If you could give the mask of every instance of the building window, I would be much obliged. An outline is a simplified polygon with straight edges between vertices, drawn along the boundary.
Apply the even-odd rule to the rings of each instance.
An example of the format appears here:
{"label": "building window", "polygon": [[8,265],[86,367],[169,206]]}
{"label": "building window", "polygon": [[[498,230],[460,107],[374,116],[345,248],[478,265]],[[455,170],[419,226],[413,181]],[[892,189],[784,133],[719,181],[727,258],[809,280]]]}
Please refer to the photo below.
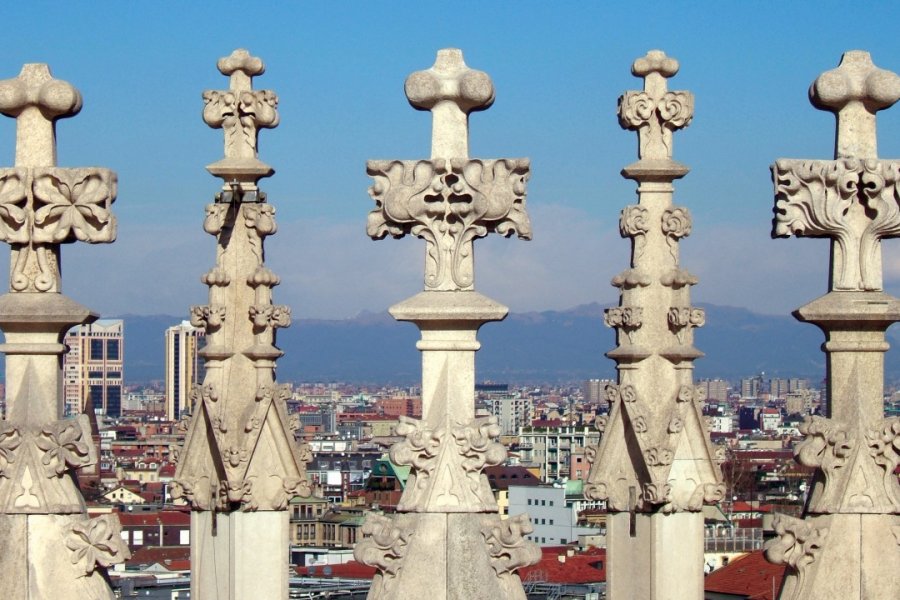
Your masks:
{"label": "building window", "polygon": [[89,371],[88,378],[91,379],[103,379],[103,372],[101,371]]}
{"label": "building window", "polygon": [[553,519],[550,519],[549,521],[549,525],[553,525],[554,523]]}
{"label": "building window", "polygon": [[530,499],[527,499],[527,505],[532,505],[532,499],[528,498]]}
{"label": "building window", "polygon": [[107,360],[120,360],[120,344],[119,340],[114,339],[112,340],[106,340],[106,346]]}
{"label": "building window", "polygon": [[99,339],[90,339],[90,360],[95,361],[103,361],[103,340]]}

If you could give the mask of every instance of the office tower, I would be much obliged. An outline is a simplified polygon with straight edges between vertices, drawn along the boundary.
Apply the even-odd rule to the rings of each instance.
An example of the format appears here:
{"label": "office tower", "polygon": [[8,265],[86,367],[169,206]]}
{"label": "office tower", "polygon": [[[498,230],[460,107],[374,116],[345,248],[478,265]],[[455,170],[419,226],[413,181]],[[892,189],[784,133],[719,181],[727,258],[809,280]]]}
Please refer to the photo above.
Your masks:
{"label": "office tower", "polygon": [[193,385],[202,383],[205,373],[204,364],[198,352],[205,341],[205,329],[193,327],[188,320],[169,328],[165,331],[165,389],[166,419],[171,420],[178,420],[184,412],[192,411],[189,399]]}
{"label": "office tower", "polygon": [[82,412],[86,406],[86,402],[90,401],[96,413],[112,417],[121,417],[121,404],[123,392],[124,344],[124,322],[120,320],[99,320],[91,324],[76,326],[69,331],[64,340],[69,350],[63,357],[65,414],[69,415]]}

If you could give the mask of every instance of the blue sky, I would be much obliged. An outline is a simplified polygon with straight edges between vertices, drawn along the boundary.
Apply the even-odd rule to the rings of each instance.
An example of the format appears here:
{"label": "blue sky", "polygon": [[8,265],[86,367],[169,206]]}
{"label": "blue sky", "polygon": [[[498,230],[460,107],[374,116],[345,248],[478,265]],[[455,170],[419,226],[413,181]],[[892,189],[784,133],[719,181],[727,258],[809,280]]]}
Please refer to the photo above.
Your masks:
{"label": "blue sky", "polygon": [[[694,216],[694,233],[683,242],[682,265],[700,276],[694,301],[747,307],[762,313],[785,313],[826,292],[827,241],[769,239],[773,190],[767,168],[777,157],[831,158],[834,116],[811,108],[806,88],[818,74],[836,66],[843,50],[867,49],[880,67],[900,71],[900,44],[891,3],[801,2],[583,3],[565,2],[322,3],[29,2],[4,5],[5,32],[0,41],[0,78],[15,77],[24,62],[48,62],[56,77],[72,82],[85,96],[81,115],[58,123],[59,166],[107,166],[119,173],[119,240],[111,246],[72,245],[63,250],[64,291],[103,314],[185,314],[189,305],[206,302],[199,276],[214,263],[214,239],[202,232],[203,209],[219,186],[203,167],[222,157],[222,132],[208,128],[201,119],[201,91],[228,87],[214,63],[239,46],[264,59],[268,71],[254,85],[279,93],[281,126],[260,133],[260,158],[277,170],[262,186],[277,209],[279,233],[268,241],[268,263],[284,279],[275,300],[292,305],[295,316],[341,318],[366,310],[379,311],[421,289],[424,243],[417,240],[371,242],[365,235],[365,216],[373,204],[366,193],[365,159],[428,157],[430,146],[430,115],[410,109],[401,90],[407,74],[430,66],[439,47],[462,47],[469,65],[491,74],[498,94],[494,107],[471,118],[471,155],[486,158],[530,156],[533,170],[528,199],[535,240],[486,239],[477,243],[476,286],[516,311],[566,308],[590,301],[615,302],[609,279],[627,265],[629,246],[616,232],[620,207],[635,201],[634,184],[621,178],[618,171],[636,158],[636,134],[619,129],[615,111],[618,95],[642,84],[629,73],[632,60],[657,47],[681,61],[681,70],[669,87],[692,90],[697,100],[692,126],[675,135],[675,157],[693,169],[676,187],[676,203],[688,206]],[[900,107],[879,116],[880,156],[900,156]],[[887,290],[900,294],[900,252],[890,241],[884,247]],[[13,164],[14,120],[0,118],[0,166]]]}

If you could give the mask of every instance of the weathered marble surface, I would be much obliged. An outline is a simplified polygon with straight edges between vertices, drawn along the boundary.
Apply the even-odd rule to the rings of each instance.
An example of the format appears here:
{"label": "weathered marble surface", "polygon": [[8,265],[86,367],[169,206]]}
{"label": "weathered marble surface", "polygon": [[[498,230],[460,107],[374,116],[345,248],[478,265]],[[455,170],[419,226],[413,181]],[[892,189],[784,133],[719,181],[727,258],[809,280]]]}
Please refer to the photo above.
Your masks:
{"label": "weathered marble surface", "polygon": [[191,530],[193,575],[191,596],[204,599],[286,598],[288,594],[287,566],[289,562],[288,503],[295,495],[311,495],[305,466],[311,457],[308,447],[295,444],[286,410],[290,389],[275,382],[275,361],[283,354],[276,346],[276,330],[291,325],[291,307],[272,304],[272,290],[281,280],[264,263],[264,240],[276,232],[275,210],[258,187],[259,180],[272,174],[274,169],[258,160],[258,129],[278,126],[277,97],[271,90],[253,90],[252,78],[265,72],[263,62],[240,48],[218,62],[219,71],[231,78],[229,90],[204,92],[204,120],[210,127],[223,129],[225,157],[207,168],[224,183],[213,204],[207,204],[203,230],[217,238],[216,265],[200,279],[209,287],[209,304],[191,307],[191,323],[206,330],[206,346],[200,351],[207,367],[204,382],[192,391],[192,420],[179,458],[171,495],[186,500],[193,508]]}
{"label": "weathered marble surface", "polygon": [[525,595],[515,570],[540,560],[540,548],[523,537],[533,530],[526,514],[502,521],[483,468],[504,462],[507,450],[497,441],[500,431],[495,417],[474,419],[474,353],[481,347],[475,336],[483,323],[505,319],[508,308],[474,291],[474,239],[493,233],[529,239],[532,231],[525,207],[525,186],[529,173],[528,159],[481,160],[468,158],[468,113],[488,108],[494,99],[493,83],[485,73],[467,68],[459,49],[440,50],[433,68],[412,74],[406,81],[407,98],[414,107],[433,112],[432,159],[409,161],[391,160],[369,161],[366,168],[375,181],[368,191],[377,204],[368,217],[367,233],[375,239],[413,234],[426,241],[425,291],[390,308],[395,319],[414,322],[421,330],[423,419],[402,418],[396,432],[406,438],[391,449],[391,459],[397,464],[410,466],[412,471],[394,517],[369,513],[354,554],[357,560],[379,569],[368,597],[381,600],[430,597],[436,600],[503,599],[524,600]]}
{"label": "weathered marble surface", "polygon": [[77,468],[96,464],[98,448],[94,447],[87,415],[63,420],[61,357],[66,349],[62,339],[71,326],[93,322],[97,315],[61,293],[60,244],[81,241],[92,243],[112,242],[116,236],[116,221],[109,209],[116,196],[116,173],[104,168],[57,168],[55,121],[76,115],[82,106],[81,94],[70,83],[53,78],[46,64],[26,64],[17,78],[0,81],[0,113],[16,119],[16,166],[0,170],[0,239],[11,245],[10,292],[0,297],[0,325],[6,338],[0,349],[6,356],[7,418],[0,422],[0,574],[0,596],[6,600],[113,598],[105,577],[105,568],[128,559],[131,554],[120,536],[119,520],[112,514],[89,519],[73,473]]}
{"label": "weathered marble surface", "polygon": [[846,51],[839,66],[818,76],[810,88],[810,101],[817,108],[835,113],[837,122],[834,161],[779,159],[772,167],[776,198],[773,237],[829,237],[831,241],[831,269],[828,293],[795,311],[797,319],[815,324],[825,333],[828,376],[826,416],[809,416],[800,429],[806,438],[793,449],[799,463],[818,469],[802,519],[778,515],[775,525],[778,536],[766,546],[768,560],[789,566],[780,597],[785,600],[890,600],[900,595],[900,486],[893,472],[900,461],[900,417],[885,418],[883,402],[884,353],[889,349],[883,332],[900,318],[900,300],[882,291],[881,239],[900,236],[900,190],[897,186],[900,161],[877,159],[876,113],[893,105],[900,97],[900,76],[874,66],[867,51]]}
{"label": "weathered marble surface", "polygon": [[599,420],[598,426],[603,432],[584,491],[588,498],[606,501],[610,513],[607,532],[608,556],[608,589],[611,600],[697,599],[703,597],[703,504],[720,501],[725,494],[717,459],[710,442],[702,411],[704,398],[692,380],[693,361],[703,354],[693,346],[694,329],[705,325],[704,311],[691,305],[690,288],[698,279],[680,266],[679,243],[692,232],[692,219],[687,207],[673,205],[673,181],[687,175],[688,168],[672,159],[673,133],[689,124],[693,116],[693,95],[686,91],[669,91],[666,81],[678,72],[679,62],[655,49],[633,63],[632,74],[644,79],[644,90],[626,92],[619,100],[618,114],[621,127],[638,132],[638,161],[624,168],[622,175],[638,182],[638,203],[623,208],[620,218],[620,234],[632,240],[631,265],[611,282],[621,290],[619,306],[607,310],[604,321],[617,332],[617,347],[606,355],[617,362],[618,384],[606,388],[611,407],[609,416]]}

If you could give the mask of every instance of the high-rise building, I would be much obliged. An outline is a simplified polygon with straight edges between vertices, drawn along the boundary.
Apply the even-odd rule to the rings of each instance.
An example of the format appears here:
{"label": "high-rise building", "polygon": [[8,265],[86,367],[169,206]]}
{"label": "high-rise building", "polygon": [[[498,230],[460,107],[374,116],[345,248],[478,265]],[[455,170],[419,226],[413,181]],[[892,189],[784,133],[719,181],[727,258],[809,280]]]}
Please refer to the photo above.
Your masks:
{"label": "high-rise building", "polygon": [[491,396],[488,406],[490,413],[498,418],[498,423],[501,429],[501,435],[515,435],[521,427],[531,426],[533,411],[533,404],[530,397],[517,394],[506,394]]}
{"label": "high-rise building", "polygon": [[590,379],[585,381],[584,382],[582,387],[584,402],[591,404],[598,403],[606,401],[606,385],[615,384],[615,381],[608,379]]}
{"label": "high-rise building", "polygon": [[184,321],[180,324],[169,328],[165,331],[165,389],[166,419],[171,420],[178,420],[184,412],[192,410],[189,400],[192,386],[202,383],[205,372],[203,359],[199,356],[199,350],[205,341],[205,330],[191,325],[189,321]]}
{"label": "high-rise building", "polygon": [[703,379],[698,384],[698,385],[706,395],[707,401],[723,402],[728,399],[729,384],[726,380],[720,379]]}
{"label": "high-rise building", "polygon": [[82,412],[89,401],[97,413],[112,417],[120,417],[123,392],[124,342],[124,322],[120,320],[99,320],[93,323],[74,327],[67,334],[64,341],[68,348],[63,360],[65,413],[68,415]]}

